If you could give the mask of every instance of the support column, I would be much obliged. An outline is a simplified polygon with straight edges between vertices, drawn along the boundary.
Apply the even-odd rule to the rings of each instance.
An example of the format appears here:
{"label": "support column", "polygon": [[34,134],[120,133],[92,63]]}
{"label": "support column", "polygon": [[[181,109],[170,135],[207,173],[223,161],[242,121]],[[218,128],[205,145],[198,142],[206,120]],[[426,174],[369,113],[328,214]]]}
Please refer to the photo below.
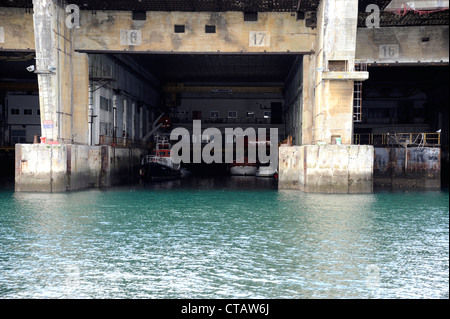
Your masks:
{"label": "support column", "polygon": [[73,124],[74,86],[73,75],[74,69],[73,30],[66,27],[65,20],[65,9],[61,7],[56,3],[50,0],[33,0],[36,59],[36,71],[38,78],[41,118],[41,128],[42,136],[46,138],[47,142],[54,144],[61,143],[71,143],[73,140],[72,132]]}
{"label": "support column", "polygon": [[279,188],[288,188],[299,189],[306,192],[331,193],[370,193],[373,189],[373,175],[374,151],[372,146],[352,145],[353,125],[353,84],[355,80],[362,81],[368,78],[368,72],[355,72],[355,60],[358,5],[358,0],[321,0],[317,13],[317,29],[315,54],[303,57],[302,146],[284,146],[279,148]]}
{"label": "support column", "polygon": [[73,78],[73,127],[73,143],[78,144],[89,145],[89,104],[89,59],[87,54],[75,52],[73,56],[73,63],[74,67]]}
{"label": "support column", "polygon": [[318,24],[315,63],[314,99],[312,132],[310,142],[314,144],[334,144],[337,138],[341,139],[342,144],[350,145],[352,141],[353,129],[353,84],[354,80],[362,81],[368,78],[368,72],[355,72],[354,66],[355,62],[356,40],[358,9],[358,0],[322,0],[318,8]]}

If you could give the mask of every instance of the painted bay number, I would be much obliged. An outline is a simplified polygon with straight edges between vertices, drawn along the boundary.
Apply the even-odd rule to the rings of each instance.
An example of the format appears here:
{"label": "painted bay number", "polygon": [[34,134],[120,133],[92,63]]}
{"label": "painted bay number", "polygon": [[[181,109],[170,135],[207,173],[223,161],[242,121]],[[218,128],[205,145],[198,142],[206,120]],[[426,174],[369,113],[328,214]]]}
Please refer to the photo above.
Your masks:
{"label": "painted bay number", "polygon": [[398,44],[395,44],[391,45],[380,45],[379,48],[379,58],[397,58],[399,55],[399,46]]}
{"label": "painted bay number", "polygon": [[123,45],[141,45],[142,41],[141,30],[121,30],[120,33],[120,44]]}
{"label": "painted bay number", "polygon": [[249,46],[267,46],[269,45],[268,40],[269,40],[268,33],[265,31],[250,31],[249,34]]}

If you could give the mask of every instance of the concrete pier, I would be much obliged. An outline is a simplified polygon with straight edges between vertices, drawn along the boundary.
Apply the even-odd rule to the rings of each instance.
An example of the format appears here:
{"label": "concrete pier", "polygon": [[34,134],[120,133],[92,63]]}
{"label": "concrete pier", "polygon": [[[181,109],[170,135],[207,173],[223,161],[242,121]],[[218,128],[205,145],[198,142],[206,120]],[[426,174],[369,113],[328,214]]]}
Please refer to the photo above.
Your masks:
{"label": "concrete pier", "polygon": [[115,148],[107,146],[65,145],[31,144],[16,144],[15,171],[15,190],[30,192],[61,192],[85,189],[95,187],[97,188],[125,184],[138,180],[138,172],[141,154],[141,150],[136,148]]}
{"label": "concrete pier", "polygon": [[306,145],[304,146],[281,146],[279,149],[279,188],[296,189],[306,192],[331,193],[371,193],[373,190],[373,166],[374,150],[372,146],[346,145]]}
{"label": "concrete pier", "polygon": [[374,187],[394,189],[417,189],[421,190],[426,189],[432,190],[441,188],[441,149],[428,147],[402,148],[389,148],[375,147],[374,172]]}

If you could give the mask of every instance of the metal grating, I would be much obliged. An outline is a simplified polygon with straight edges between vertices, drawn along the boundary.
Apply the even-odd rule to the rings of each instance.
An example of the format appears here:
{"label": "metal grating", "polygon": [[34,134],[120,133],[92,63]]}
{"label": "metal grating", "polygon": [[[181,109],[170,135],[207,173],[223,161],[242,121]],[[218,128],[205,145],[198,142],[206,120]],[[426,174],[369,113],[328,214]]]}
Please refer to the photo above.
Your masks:
{"label": "metal grating", "polygon": [[[286,12],[309,11],[316,11],[321,0],[192,0],[188,1],[184,0],[71,0],[67,2],[78,5],[83,10],[112,10],[135,11],[171,11],[200,12],[222,12],[229,11],[252,12]],[[358,17],[358,27],[365,27],[365,21],[369,14],[365,12],[368,5],[375,4],[380,8],[380,27],[399,26],[444,25],[449,25],[449,10],[438,11],[429,13],[417,12],[410,11],[403,14],[399,14],[384,11],[392,0],[359,0],[358,7],[359,12]],[[33,8],[32,0],[0,0],[0,7],[14,7]]]}
{"label": "metal grating", "polygon": [[[134,10],[143,11],[191,11],[218,12],[230,11],[277,12],[294,12],[300,10],[315,10],[320,0],[224,0],[192,0],[188,1],[184,0],[70,0],[70,4],[75,4],[86,10],[121,10],[130,11]],[[0,0],[0,6],[13,7],[32,7],[32,0]]]}

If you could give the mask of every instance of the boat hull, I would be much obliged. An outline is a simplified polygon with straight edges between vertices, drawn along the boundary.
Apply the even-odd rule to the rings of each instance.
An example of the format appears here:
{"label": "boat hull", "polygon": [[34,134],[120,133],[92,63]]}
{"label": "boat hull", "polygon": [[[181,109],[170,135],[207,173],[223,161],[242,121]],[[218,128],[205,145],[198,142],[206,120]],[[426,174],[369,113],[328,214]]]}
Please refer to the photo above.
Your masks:
{"label": "boat hull", "polygon": [[255,166],[239,166],[235,165],[237,166],[231,166],[229,169],[231,175],[248,176],[253,176],[255,175],[257,171],[257,167]]}
{"label": "boat hull", "polygon": [[260,166],[256,173],[257,178],[258,177],[273,177],[277,172],[277,170],[269,166]]}
{"label": "boat hull", "polygon": [[141,166],[140,171],[140,175],[142,180],[146,181],[150,181],[167,180],[176,179],[180,177],[180,170],[175,170],[168,166],[157,163],[147,163]]}

